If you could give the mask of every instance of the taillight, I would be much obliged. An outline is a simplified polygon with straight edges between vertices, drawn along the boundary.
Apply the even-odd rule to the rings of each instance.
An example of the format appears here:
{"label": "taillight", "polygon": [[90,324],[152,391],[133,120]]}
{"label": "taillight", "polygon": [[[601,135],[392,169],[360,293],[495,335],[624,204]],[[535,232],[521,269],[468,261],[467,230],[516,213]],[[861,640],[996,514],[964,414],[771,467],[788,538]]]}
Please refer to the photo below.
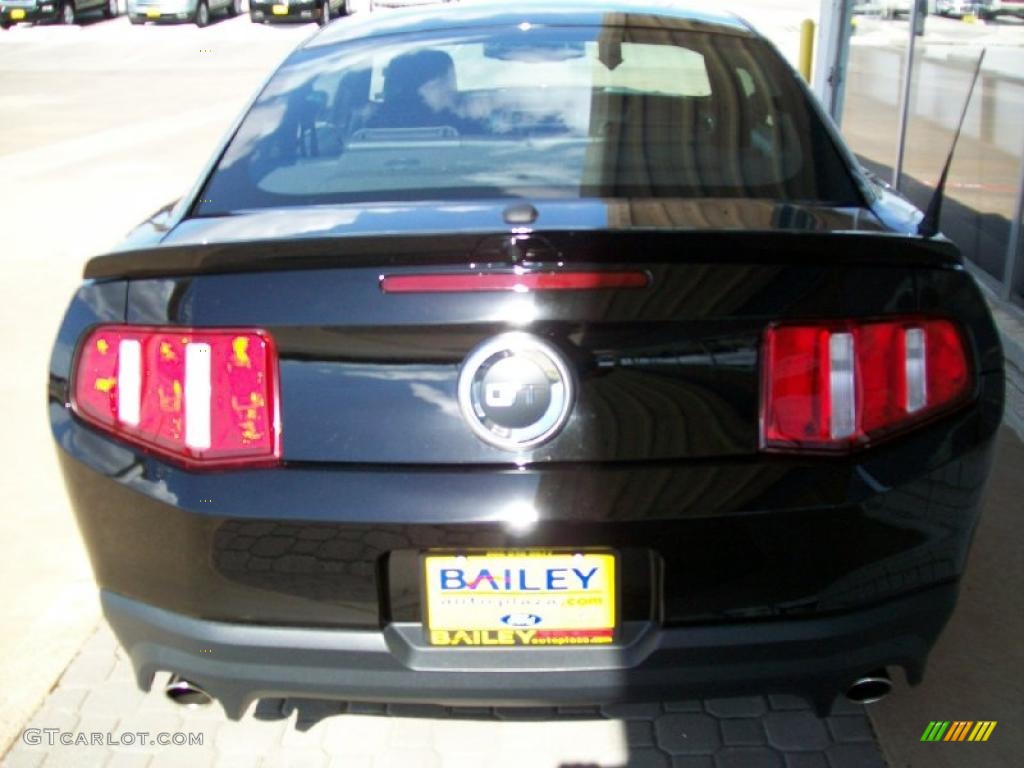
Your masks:
{"label": "taillight", "polygon": [[277,354],[272,338],[263,330],[209,329],[110,325],[93,328],[80,347],[73,379],[72,409],[84,420],[131,442],[191,466],[253,465],[274,462],[279,455],[280,430],[277,397]]}
{"label": "taillight", "polygon": [[865,444],[957,405],[969,395],[973,383],[963,338],[953,323],[939,319],[903,319],[886,321],[777,325],[766,330],[762,354],[761,448],[800,450],[842,450]]}

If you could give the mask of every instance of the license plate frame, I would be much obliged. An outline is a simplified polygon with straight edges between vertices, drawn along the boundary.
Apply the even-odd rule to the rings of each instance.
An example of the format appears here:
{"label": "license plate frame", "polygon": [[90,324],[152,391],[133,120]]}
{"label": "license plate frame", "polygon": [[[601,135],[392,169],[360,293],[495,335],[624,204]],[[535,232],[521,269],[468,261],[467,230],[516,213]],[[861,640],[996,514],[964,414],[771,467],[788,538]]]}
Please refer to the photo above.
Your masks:
{"label": "license plate frame", "polygon": [[289,6],[286,4],[273,4],[271,9],[272,15],[279,16],[284,16],[288,15],[289,10]]}
{"label": "license plate frame", "polygon": [[[537,549],[474,551],[428,551],[420,553],[421,613],[425,643],[436,648],[495,647],[585,647],[613,645],[618,640],[621,623],[620,555],[614,549],[594,547],[575,550]],[[441,569],[447,569],[448,586],[442,588]]]}

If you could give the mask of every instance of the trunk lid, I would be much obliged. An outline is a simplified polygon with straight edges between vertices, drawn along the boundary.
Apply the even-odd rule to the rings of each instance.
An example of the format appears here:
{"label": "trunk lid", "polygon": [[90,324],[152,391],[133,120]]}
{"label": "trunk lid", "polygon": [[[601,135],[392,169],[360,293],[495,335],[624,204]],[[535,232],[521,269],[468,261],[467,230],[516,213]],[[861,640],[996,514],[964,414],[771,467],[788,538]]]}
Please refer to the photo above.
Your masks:
{"label": "trunk lid", "polygon": [[[794,229],[681,230],[634,227],[506,232],[493,230],[458,234],[372,235],[360,231],[337,237],[338,219],[320,222],[333,236],[270,238],[266,216],[186,221],[159,247],[110,255],[91,261],[86,276],[98,279],[129,278],[127,322],[265,328],[274,335],[280,355],[282,442],[285,461],[399,464],[522,464],[536,462],[632,462],[750,456],[758,450],[758,360],[761,336],[768,323],[789,318],[829,318],[913,311],[916,306],[915,268],[948,268],[958,262],[950,244],[884,234],[830,231],[830,225],[851,225],[856,217],[834,211],[789,213]],[[459,405],[458,378],[466,357],[483,342],[510,331],[527,333],[553,346],[576,380],[576,398],[567,421],[556,437],[527,450],[511,451],[486,443],[471,429]],[[649,276],[647,287],[547,292],[386,293],[380,288],[383,275],[507,273],[516,271],[639,271]],[[225,227],[259,239],[220,243]],[[304,215],[296,215],[287,228],[305,227]],[[750,217],[758,206],[731,210]]]}

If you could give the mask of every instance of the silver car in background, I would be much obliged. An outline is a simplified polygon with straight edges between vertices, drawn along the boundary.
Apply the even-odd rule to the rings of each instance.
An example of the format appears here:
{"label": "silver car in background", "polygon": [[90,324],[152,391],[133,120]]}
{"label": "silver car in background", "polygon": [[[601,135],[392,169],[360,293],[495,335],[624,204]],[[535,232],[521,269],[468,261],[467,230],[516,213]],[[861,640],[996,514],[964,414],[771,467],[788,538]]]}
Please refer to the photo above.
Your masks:
{"label": "silver car in background", "polygon": [[878,15],[884,19],[893,19],[900,15],[910,16],[912,7],[912,0],[869,0],[866,2],[860,2],[854,3],[853,12],[856,14],[863,14]]}
{"label": "silver car in background", "polygon": [[208,25],[214,12],[224,11],[229,16],[239,15],[242,11],[242,0],[127,0],[127,10],[131,24],[142,24],[148,21],[159,22],[176,22],[191,21],[201,28]]}
{"label": "silver car in background", "polygon": [[938,13],[949,16],[963,16],[969,14],[977,16],[985,20],[990,21],[1001,15],[1012,15],[1024,19],[1024,0],[937,0],[936,4]]}
{"label": "silver car in background", "polygon": [[370,0],[370,9],[379,8],[399,8],[452,2],[452,0]]}

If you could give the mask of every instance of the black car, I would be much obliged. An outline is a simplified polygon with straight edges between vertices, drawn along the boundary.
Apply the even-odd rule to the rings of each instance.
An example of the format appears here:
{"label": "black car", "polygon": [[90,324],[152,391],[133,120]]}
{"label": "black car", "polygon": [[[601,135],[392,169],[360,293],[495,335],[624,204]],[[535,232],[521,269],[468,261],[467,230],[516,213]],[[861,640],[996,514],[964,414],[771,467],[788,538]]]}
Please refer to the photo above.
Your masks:
{"label": "black car", "polygon": [[316,20],[321,26],[325,26],[334,18],[348,14],[348,0],[250,0],[249,4],[250,18],[253,23],[266,23],[276,21],[307,21]]}
{"label": "black car", "polygon": [[99,11],[108,19],[118,15],[118,0],[0,0],[0,28],[6,29],[15,24],[20,23],[53,21],[68,25],[74,24],[81,13],[89,11]]}
{"label": "black car", "polygon": [[118,251],[91,260],[58,334],[50,370],[49,414],[61,464],[111,624],[146,689],[158,671],[173,672],[176,696],[219,699],[232,718],[259,696],[486,705],[578,704],[745,692],[792,692],[827,710],[838,694],[871,699],[888,690],[887,670],[901,667],[915,684],[956,601],[1003,406],[1003,359],[985,301],[949,240],[917,234],[921,213],[862,172],[793,69],[741,19],[715,11],[593,0],[586,2],[468,3],[354,17],[305,41],[267,82],[190,194],[144,223]]}

